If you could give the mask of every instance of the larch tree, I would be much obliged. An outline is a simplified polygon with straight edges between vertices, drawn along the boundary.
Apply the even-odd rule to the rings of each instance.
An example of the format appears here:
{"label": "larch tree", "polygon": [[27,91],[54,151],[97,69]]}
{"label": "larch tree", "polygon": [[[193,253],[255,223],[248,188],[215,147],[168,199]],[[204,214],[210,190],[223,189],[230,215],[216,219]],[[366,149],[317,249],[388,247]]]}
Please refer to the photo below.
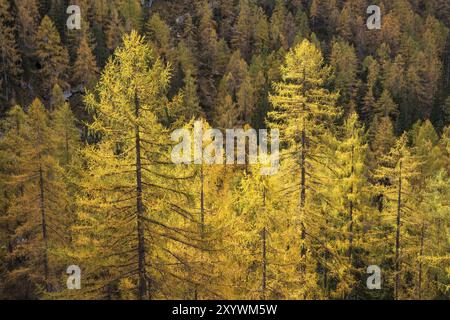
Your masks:
{"label": "larch tree", "polygon": [[25,64],[29,67],[31,62],[29,61],[34,53],[35,47],[35,36],[39,26],[40,21],[40,17],[38,8],[38,4],[36,0],[15,0],[15,5],[17,13],[17,18],[18,34],[19,44],[22,53],[25,59],[24,60]]}
{"label": "larch tree", "polygon": [[[249,124],[251,121],[250,115],[251,115],[255,107],[254,89],[252,84],[248,66],[244,59],[242,58],[239,50],[236,50],[230,58],[226,71],[226,73],[219,84],[218,95],[216,99],[215,120],[222,128],[230,128],[225,125],[230,125],[233,127],[240,125]],[[224,102],[230,98],[234,103],[235,108],[228,108],[229,104]]]}
{"label": "larch tree", "polygon": [[252,166],[247,174],[240,178],[239,184],[233,192],[231,206],[228,219],[229,228],[233,236],[224,239],[226,246],[231,248],[226,254],[227,265],[225,269],[226,277],[233,287],[232,296],[238,299],[247,297],[254,300],[259,299],[263,300],[267,299],[285,297],[292,297],[288,290],[293,287],[288,285],[290,277],[283,270],[280,266],[283,262],[282,255],[283,249],[282,232],[287,232],[280,226],[287,224],[287,211],[275,211],[279,200],[274,192],[275,184],[267,177],[259,175],[258,166]]}
{"label": "larch tree", "polygon": [[336,88],[340,91],[340,103],[344,105],[347,111],[355,111],[356,104],[354,100],[356,95],[356,91],[358,66],[358,62],[354,47],[343,41],[338,41],[333,44],[331,56],[331,64],[334,68]]}
{"label": "larch tree", "polygon": [[381,157],[389,152],[394,145],[396,140],[394,132],[394,126],[392,120],[388,117],[375,117],[373,121],[372,125],[369,129],[369,134],[371,137],[369,157],[371,158],[370,163],[371,161],[372,168],[375,168],[380,161]]}
{"label": "larch tree", "polygon": [[450,209],[448,198],[450,182],[448,171],[444,169],[440,169],[431,177],[427,180],[425,192],[427,196],[422,206],[425,217],[418,226],[417,231],[419,235],[416,244],[415,256],[417,269],[415,285],[415,292],[409,296],[420,300],[435,297],[446,299],[448,287],[445,283],[449,283],[450,273],[448,269],[448,263],[449,231],[448,227],[450,223],[448,213]]}
{"label": "larch tree", "polygon": [[254,24],[252,12],[252,7],[249,0],[239,0],[239,13],[236,24],[235,31],[232,38],[232,45],[234,50],[239,50],[244,58],[248,61],[251,55],[251,44],[253,31],[252,28]]}
{"label": "larch tree", "polygon": [[392,97],[388,90],[384,90],[379,99],[374,106],[373,114],[382,117],[389,117],[394,120],[398,115],[399,113],[397,104],[394,102]]}
{"label": "larch tree", "polygon": [[213,19],[213,12],[208,2],[203,0],[198,2],[196,5],[198,14],[200,18],[198,29],[198,47],[200,67],[199,82],[199,92],[201,104],[204,110],[210,110],[214,103],[214,99],[216,91],[215,84],[215,77],[217,73],[217,60],[219,48],[219,43],[217,38],[217,34],[215,22]]}
{"label": "larch tree", "polygon": [[[340,13],[338,21],[338,29],[337,29],[340,35],[344,40],[349,41],[353,38],[353,27],[352,25],[353,17],[349,3],[350,2],[346,2],[343,7]],[[317,9],[314,8],[314,17],[318,16],[317,15]]]}
{"label": "larch tree", "polygon": [[122,41],[122,35],[124,32],[124,27],[121,20],[117,9],[113,7],[110,11],[108,21],[105,26],[106,45],[112,53],[117,47],[121,45]]}
{"label": "larch tree", "polygon": [[[12,255],[14,246],[16,242],[15,237],[15,229],[20,221],[9,217],[8,212],[13,198],[24,193],[23,184],[19,184],[14,187],[11,184],[13,177],[21,173],[21,169],[17,164],[22,154],[21,149],[16,146],[22,146],[25,142],[25,135],[27,116],[22,108],[16,105],[10,109],[0,123],[1,136],[0,141],[0,182],[0,190],[1,194],[0,198],[1,204],[0,218],[1,238],[5,245],[2,251],[2,261],[3,265],[1,275],[2,283],[1,290],[6,293],[9,289],[17,286],[21,283],[26,284],[28,279],[26,275],[10,278],[9,273],[18,265],[20,258]],[[17,290],[14,296],[18,298],[25,296],[22,290]]]}
{"label": "larch tree", "polygon": [[74,64],[73,69],[72,83],[76,86],[81,86],[81,91],[88,90],[93,88],[98,78],[99,72],[96,61],[95,57],[89,44],[86,35],[81,40],[77,52],[77,56]]}
{"label": "larch tree", "polygon": [[406,81],[405,76],[405,61],[403,56],[399,53],[392,62],[385,63],[382,78],[382,84],[384,89],[389,91],[395,99],[401,99],[405,92],[406,86],[405,88]]}
{"label": "larch tree", "polygon": [[56,159],[54,145],[55,133],[51,129],[47,112],[41,102],[36,99],[32,104],[29,109],[24,131],[24,143],[20,148],[20,152],[17,163],[19,171],[10,177],[10,184],[12,188],[19,188],[20,190],[12,199],[7,215],[8,219],[15,224],[11,255],[20,261],[8,275],[11,282],[25,278],[33,290],[30,294],[39,294],[39,286],[43,287],[43,292],[49,292],[60,289],[60,283],[57,276],[61,269],[61,262],[55,253],[58,248],[67,244],[67,212],[68,200],[66,192],[66,186],[62,178],[63,172]]}
{"label": "larch tree", "polygon": [[287,54],[285,62],[281,68],[282,81],[274,84],[274,94],[270,96],[270,100],[276,109],[268,114],[271,124],[282,129],[283,134],[281,138],[286,148],[281,154],[287,174],[291,177],[285,191],[293,197],[292,211],[298,216],[299,230],[298,229],[301,247],[297,249],[301,258],[300,260],[301,270],[305,271],[305,261],[307,253],[313,253],[306,245],[308,241],[307,236],[314,237],[315,232],[307,228],[313,225],[314,217],[311,216],[312,195],[315,189],[314,185],[319,182],[316,178],[318,164],[326,162],[326,151],[322,150],[320,146],[325,133],[333,126],[333,121],[340,113],[340,109],[336,106],[338,94],[327,89],[326,85],[332,73],[331,67],[326,66],[321,51],[308,41],[304,40]]}
{"label": "larch tree", "polygon": [[117,3],[120,14],[122,15],[125,21],[125,32],[129,32],[133,30],[141,30],[143,23],[143,11],[140,0],[119,0]]}
{"label": "larch tree", "polygon": [[[447,156],[446,153],[439,144],[440,140],[438,135],[430,121],[428,120],[421,124],[417,123],[413,129],[412,135],[413,153],[420,161],[418,170],[419,174],[415,182],[417,190],[423,191],[416,193],[417,202],[420,207],[421,214],[414,217],[415,228],[410,231],[413,238],[412,244],[409,250],[414,260],[417,256],[417,272],[415,272],[415,286],[414,291],[410,292],[409,297],[414,297],[420,300],[424,298],[424,287],[434,282],[432,278],[437,276],[442,277],[445,272],[443,272],[441,263],[445,255],[441,250],[438,244],[447,242],[444,237],[447,231],[445,227],[448,219],[442,214],[449,205],[442,198],[448,190],[444,185],[448,178],[448,174],[445,169]],[[433,286],[434,294],[438,294],[441,289]]]}
{"label": "larch tree", "polygon": [[62,88],[65,89],[68,87],[67,78],[67,72],[69,60],[68,52],[61,42],[60,36],[51,19],[46,15],[42,20],[36,35],[36,55],[40,65],[38,72],[41,86],[45,95],[49,95],[51,90],[56,83]]}
{"label": "larch tree", "polygon": [[191,70],[187,68],[187,72],[185,74],[183,82],[184,82],[183,93],[183,103],[181,104],[183,108],[182,112],[182,116],[187,120],[194,118],[198,118],[202,113],[197,92],[198,88],[197,82],[193,75]]}
{"label": "larch tree", "polygon": [[[189,279],[181,286],[182,290],[177,294],[187,299],[215,299],[222,298],[228,295],[225,285],[226,281],[224,274],[226,268],[221,261],[227,254],[224,239],[233,232],[223,226],[229,222],[229,217],[226,210],[229,194],[226,192],[227,188],[223,186],[227,182],[225,177],[229,175],[224,165],[207,163],[199,158],[207,154],[206,148],[204,154],[193,151],[194,164],[188,166],[188,171],[194,174],[193,178],[190,183],[189,192],[194,202],[185,212],[187,219],[183,224],[184,228],[188,228],[198,236],[198,245],[188,247],[183,250],[178,251],[179,263],[179,271],[183,277]],[[198,124],[202,125],[202,131],[206,134],[203,140],[204,144],[215,146],[217,138],[205,133],[212,129],[204,118],[197,117],[184,126],[194,132],[198,129]],[[194,149],[197,144],[194,140]],[[190,138],[194,138],[193,132]]]}
{"label": "larch tree", "polygon": [[249,67],[249,73],[253,89],[254,97],[254,106],[253,113],[251,116],[251,124],[256,128],[260,128],[264,127],[264,123],[266,118],[267,113],[270,107],[270,102],[269,104],[267,93],[270,89],[270,84],[267,78],[268,78],[267,71],[268,73],[267,56],[259,55],[254,57],[250,66]]}
{"label": "larch tree", "polygon": [[379,167],[375,172],[375,176],[381,183],[379,184],[383,197],[383,206],[386,222],[391,228],[387,231],[391,230],[390,235],[385,235],[391,240],[389,244],[392,254],[392,262],[393,278],[388,280],[393,290],[393,298],[397,300],[401,298],[406,294],[404,284],[410,264],[406,262],[408,255],[405,250],[411,240],[410,233],[412,220],[417,213],[417,203],[419,190],[415,188],[414,182],[418,174],[419,160],[412,154],[408,145],[408,137],[404,133],[397,141],[394,146],[387,155],[383,156]]}
{"label": "larch tree", "polygon": [[170,61],[169,57],[172,47],[171,34],[171,30],[167,24],[160,16],[158,13],[154,13],[148,20],[145,26],[145,34],[147,39],[152,42],[157,51],[158,55],[166,61]]}
{"label": "larch tree", "polygon": [[78,258],[87,260],[86,290],[80,294],[107,298],[122,297],[132,297],[142,299],[163,297],[169,294],[175,294],[170,286],[187,280],[178,273],[178,250],[195,242],[195,235],[192,230],[184,229],[181,223],[188,214],[183,204],[192,200],[184,189],[184,181],[188,181],[188,172],[184,175],[175,168],[170,159],[170,138],[167,130],[156,116],[169,100],[165,97],[170,78],[170,71],[156,55],[155,51],[134,31],[124,37],[123,46],[117,49],[113,59],[107,64],[94,93],[88,95],[86,102],[94,117],[90,130],[99,136],[99,144],[87,147],[83,153],[86,169],[79,182],[82,192],[78,201],[78,218],[81,224],[75,237],[79,246]]}
{"label": "larch tree", "polygon": [[185,18],[184,24],[182,32],[182,38],[185,42],[187,47],[192,51],[195,51],[197,48],[197,40],[195,32],[196,32],[196,28],[193,22],[192,17],[189,13],[188,13]]}
{"label": "larch tree", "polygon": [[299,8],[296,14],[295,18],[296,28],[298,31],[297,30],[296,41],[294,42],[298,43],[302,41],[303,39],[308,37],[311,33],[308,17],[306,12],[301,8]]}
{"label": "larch tree", "polygon": [[367,74],[366,90],[367,90],[362,102],[362,106],[360,112],[364,119],[366,124],[370,125],[373,118],[373,110],[375,106],[376,100],[378,93],[378,86],[380,74],[380,68],[379,64],[373,57],[369,56],[364,61],[363,65],[365,70]]}
{"label": "larch tree", "polygon": [[54,131],[58,133],[58,137],[55,140],[55,155],[59,161],[60,165],[64,167],[70,166],[74,158],[79,151],[81,146],[80,135],[80,131],[76,125],[77,121],[70,107],[69,103],[64,102],[61,104],[57,105],[51,115],[52,119],[52,127]]}
{"label": "larch tree", "polygon": [[[64,47],[68,50],[69,58],[72,63],[76,60],[77,54],[83,40],[84,38],[88,42],[89,46],[93,48],[95,47],[95,39],[91,32],[91,26],[87,14],[82,14],[80,22],[81,29],[72,29],[74,30],[69,29],[65,32]],[[80,6],[81,12],[87,12],[87,7],[85,10],[86,3]]]}
{"label": "larch tree", "polygon": [[264,11],[260,6],[255,9],[255,26],[253,34],[253,40],[254,38],[253,45],[255,54],[259,54],[266,53],[270,46],[270,38],[269,31],[270,27],[267,16]]}
{"label": "larch tree", "polygon": [[286,37],[286,24],[287,10],[285,6],[285,1],[277,0],[273,13],[270,20],[270,31],[272,43],[272,47],[275,48],[283,47],[286,51],[288,48],[288,43]]}
{"label": "larch tree", "polygon": [[20,78],[23,72],[21,55],[16,42],[16,31],[14,22],[8,0],[2,0],[0,3],[0,57],[1,61],[0,68],[0,87],[1,89],[0,98],[8,103],[14,94],[14,89],[20,82]]}
{"label": "larch tree", "polygon": [[234,1],[223,0],[219,0],[218,8],[220,11],[220,18],[219,31],[221,37],[228,41],[232,38],[233,31],[233,27],[235,22],[237,11],[233,2]]}
{"label": "larch tree", "polygon": [[323,190],[320,201],[325,208],[326,216],[324,224],[326,228],[322,233],[330,235],[322,240],[328,241],[333,249],[333,253],[336,257],[325,253],[327,275],[324,279],[324,286],[327,296],[336,298],[351,297],[356,293],[355,286],[363,282],[365,270],[359,267],[366,261],[363,253],[366,248],[363,240],[366,215],[368,211],[369,196],[370,192],[367,179],[366,158],[368,146],[366,140],[364,129],[360,124],[356,113],[351,113],[346,120],[336,139],[332,139],[334,157],[331,157],[330,164],[320,171],[325,175],[322,180],[332,179],[330,183],[318,188]]}

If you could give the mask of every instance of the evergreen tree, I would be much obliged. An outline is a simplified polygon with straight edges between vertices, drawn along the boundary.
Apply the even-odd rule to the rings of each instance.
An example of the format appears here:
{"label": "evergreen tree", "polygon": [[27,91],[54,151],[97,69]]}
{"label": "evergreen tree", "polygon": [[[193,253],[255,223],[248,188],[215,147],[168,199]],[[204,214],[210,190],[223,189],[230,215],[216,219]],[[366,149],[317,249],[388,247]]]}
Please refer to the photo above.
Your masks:
{"label": "evergreen tree", "polygon": [[105,27],[106,43],[108,48],[111,52],[115,50],[119,45],[120,47],[122,40],[122,35],[124,31],[124,28],[119,16],[117,9],[113,7],[110,11],[109,16],[108,22]]}
{"label": "evergreen tree", "polygon": [[50,108],[52,111],[61,106],[65,103],[65,99],[66,100],[63,92],[61,88],[56,84],[53,88],[52,90],[50,102]]}
{"label": "evergreen tree", "polygon": [[[35,46],[35,40],[36,32],[38,29],[40,21],[40,17],[38,8],[38,4],[36,0],[15,0],[15,6],[17,14],[17,18],[18,34],[19,43],[23,56],[28,58],[24,60],[30,59],[34,52]],[[31,67],[30,66],[28,61],[27,67]]]}
{"label": "evergreen tree", "polygon": [[242,55],[247,61],[250,57],[251,53],[251,44],[253,31],[252,28],[254,25],[252,8],[250,4],[249,0],[239,0],[239,15],[237,19],[235,30],[232,40],[233,49],[240,50]]}
{"label": "evergreen tree", "polygon": [[[292,185],[288,188],[294,197],[293,202],[293,210],[299,218],[300,229],[298,233],[301,240],[299,249],[301,271],[310,273],[311,269],[307,270],[305,265],[306,255],[309,249],[309,255],[315,251],[308,247],[307,243],[315,242],[311,239],[306,239],[307,234],[312,235],[320,231],[313,227],[314,218],[310,215],[315,182],[317,182],[315,175],[320,167],[316,164],[326,160],[321,158],[326,156],[317,144],[333,120],[340,112],[336,105],[338,95],[328,90],[325,86],[331,75],[331,68],[325,65],[321,51],[308,41],[304,40],[287,54],[285,62],[281,68],[282,81],[274,85],[275,94],[270,99],[276,110],[268,114],[272,122],[284,132],[282,140],[287,147],[284,153],[285,158],[284,165],[292,177]],[[309,276],[302,274],[303,278],[306,282]],[[311,227],[316,229],[307,231]]]}
{"label": "evergreen tree", "polygon": [[70,165],[73,159],[78,152],[81,146],[80,135],[80,130],[76,126],[77,121],[71,110],[70,105],[64,102],[55,108],[52,114],[52,128],[54,132],[58,132],[59,134],[55,142],[55,155],[59,161],[60,164],[66,167]]}
{"label": "evergreen tree", "polygon": [[[223,128],[229,128],[225,124],[231,125],[231,127],[251,123],[250,115],[252,114],[254,107],[254,90],[250,75],[248,71],[248,64],[241,58],[240,51],[236,51],[231,57],[225,74],[219,86],[218,95],[216,102],[216,122]],[[232,100],[234,106],[232,109],[229,99]]]}
{"label": "evergreen tree", "polygon": [[308,17],[306,13],[303,9],[299,8],[296,14],[295,20],[296,20],[297,38],[296,43],[301,42],[303,39],[308,37],[311,33]]}
{"label": "evergreen tree", "polygon": [[188,69],[185,75],[184,81],[183,96],[183,101],[182,105],[184,109],[182,113],[185,119],[197,118],[201,115],[202,111],[201,110],[197,93],[197,87],[196,80],[191,73],[190,69]]}
{"label": "evergreen tree", "polygon": [[201,68],[201,71],[199,75],[199,95],[203,110],[210,110],[213,104],[213,100],[216,92],[215,88],[214,77],[217,71],[217,62],[218,50],[219,52],[215,23],[212,15],[212,11],[207,1],[200,1],[197,5],[197,11],[200,17],[198,32],[198,44],[199,60]]}
{"label": "evergreen tree", "polygon": [[403,297],[406,293],[404,287],[407,273],[412,271],[408,269],[407,256],[404,252],[404,248],[409,246],[410,236],[408,233],[411,229],[410,222],[416,214],[417,196],[414,190],[414,180],[417,176],[419,163],[417,158],[412,154],[407,145],[408,141],[407,135],[403,134],[398,140],[395,145],[386,156],[382,157],[380,167],[376,170],[375,177],[385,182],[381,185],[384,201],[384,210],[386,213],[387,222],[393,227],[391,229],[393,242],[388,243],[391,249],[393,277],[386,279],[393,290],[393,298],[397,300]]}
{"label": "evergreen tree", "polygon": [[254,300],[277,299],[292,299],[299,298],[297,289],[298,281],[292,264],[288,262],[295,250],[286,250],[295,235],[295,231],[293,227],[293,217],[289,215],[277,189],[277,180],[259,175],[259,166],[254,166],[249,173],[242,177],[232,195],[232,202],[228,219],[230,223],[230,230],[237,235],[229,239],[225,238],[226,245],[232,248],[226,255],[226,276],[230,281],[234,290],[230,293],[233,298],[250,298]]}
{"label": "evergreen tree", "polygon": [[[64,41],[65,47],[69,53],[69,57],[71,62],[75,61],[78,49],[83,38],[87,37],[90,45],[93,44],[93,39],[94,39],[91,35],[90,11],[90,5],[88,1],[84,0],[77,0],[72,3],[79,6],[81,14],[80,21],[80,25],[81,29],[68,29],[64,20],[63,27],[64,33],[59,33]],[[50,16],[50,18],[55,24],[58,29],[59,27],[57,23],[54,16]],[[61,15],[61,13],[55,15],[58,20]],[[58,32],[62,32],[59,29]],[[62,12],[66,11],[64,9]]]}
{"label": "evergreen tree", "polygon": [[392,121],[389,117],[375,117],[369,132],[371,136],[371,142],[370,146],[372,158],[372,162],[378,163],[382,156],[388,153],[390,149],[394,146],[395,141],[394,128]]}
{"label": "evergreen tree", "polygon": [[[65,184],[62,178],[62,170],[54,156],[54,134],[49,125],[49,121],[46,110],[39,100],[35,100],[30,107],[26,124],[24,142],[20,149],[20,156],[16,165],[20,168],[17,175],[12,175],[10,179],[11,186],[20,190],[11,201],[7,217],[15,226],[11,256],[18,261],[8,275],[8,282],[21,281],[25,279],[28,284],[23,284],[25,288],[30,286],[34,292],[28,293],[33,295],[39,294],[38,288],[41,284],[46,292],[59,289],[57,276],[61,271],[60,261],[55,253],[59,246],[65,245],[68,240],[66,231],[67,225],[67,207],[68,203]],[[26,296],[27,292],[20,293]]]}
{"label": "evergreen tree", "polygon": [[269,33],[270,27],[267,17],[263,10],[259,7],[256,8],[255,18],[256,22],[255,23],[255,27],[253,36],[254,42],[254,53],[259,54],[266,53],[270,46],[270,37]]}
{"label": "evergreen tree", "polygon": [[87,295],[91,293],[98,297],[132,297],[142,299],[162,297],[173,281],[180,281],[175,263],[180,249],[189,246],[190,237],[194,237],[192,231],[184,229],[180,223],[187,212],[182,203],[189,200],[189,196],[183,189],[183,181],[169,164],[167,131],[156,118],[165,102],[164,98],[170,79],[169,70],[156,56],[155,52],[135,31],[124,38],[124,45],[115,52],[114,59],[109,62],[96,89],[97,95],[90,94],[86,101],[95,116],[90,129],[99,134],[101,138],[98,144],[85,149],[84,155],[87,166],[86,174],[81,177],[82,194],[79,199],[78,219],[85,227],[80,230],[76,240],[80,245],[79,259],[88,259],[86,274],[87,289],[83,294]]}
{"label": "evergreen tree", "polygon": [[[325,224],[329,230],[323,232],[331,234],[327,237],[331,243],[331,247],[336,249],[341,261],[331,260],[326,267],[327,275],[328,288],[324,284],[325,290],[330,290],[329,295],[336,298],[356,295],[364,286],[365,269],[360,267],[365,261],[364,250],[369,249],[364,242],[365,224],[365,215],[368,210],[368,201],[370,192],[367,180],[366,159],[367,146],[363,129],[360,125],[356,113],[352,113],[345,122],[341,135],[335,143],[334,159],[333,168],[328,174],[334,181],[323,195],[328,201],[326,205],[331,214],[327,215]],[[337,263],[333,269],[329,267]],[[339,282],[333,285],[333,280]],[[331,291],[333,287],[337,288]]]}
{"label": "evergreen tree", "polygon": [[374,107],[374,113],[383,117],[394,117],[394,118],[398,115],[398,111],[397,106],[393,100],[389,92],[390,91],[384,90],[380,98],[377,102]]}
{"label": "evergreen tree", "polygon": [[196,30],[192,20],[192,16],[188,13],[185,19],[183,28],[182,37],[186,44],[188,48],[192,51],[196,50],[197,48],[197,44],[196,33],[195,35]]}
{"label": "evergreen tree", "polygon": [[375,107],[376,100],[376,96],[378,93],[378,85],[379,79],[380,67],[377,61],[370,56],[364,60],[364,66],[367,72],[367,91],[363,99],[361,113],[367,124],[370,124],[373,117],[373,111]]}
{"label": "evergreen tree", "polygon": [[89,90],[93,88],[98,78],[99,71],[96,62],[95,58],[90,47],[86,36],[81,39],[80,45],[77,51],[77,57],[74,64],[72,81],[75,86],[81,86],[83,90]]}
{"label": "evergreen tree", "polygon": [[280,46],[287,50],[289,46],[286,37],[287,32],[285,23],[286,23],[287,12],[285,5],[285,1],[281,0],[277,0],[275,8],[270,21],[270,32],[272,39],[272,48],[279,48]]}
{"label": "evergreen tree", "polygon": [[133,30],[141,30],[143,22],[143,13],[141,4],[141,0],[118,0],[118,9],[120,13],[124,19],[125,23],[125,29],[128,33]]}
{"label": "evergreen tree", "polygon": [[14,21],[12,18],[8,1],[2,0],[0,3],[0,52],[1,58],[0,71],[1,77],[0,86],[1,90],[0,97],[7,102],[14,96],[14,87],[18,86],[20,82],[20,77],[23,72],[21,64],[21,58],[16,41],[16,33]]}
{"label": "evergreen tree", "polygon": [[150,40],[158,51],[158,54],[162,57],[167,61],[171,48],[172,50],[171,41],[170,28],[161,18],[158,13],[154,13],[149,19],[145,26],[147,39]]}
{"label": "evergreen tree", "polygon": [[[382,14],[382,30],[366,29],[368,0],[228,0],[172,1],[130,0],[0,0],[0,298],[5,299],[319,299],[449,299],[449,217],[450,99],[448,93],[450,81],[448,0],[409,1],[378,1]],[[280,129],[280,172],[272,176],[260,176],[261,165],[230,165],[199,163],[198,143],[183,151],[194,154],[195,164],[173,164],[170,152],[182,146],[181,141],[170,141],[184,129],[179,139],[202,137],[204,153],[216,153],[225,132],[212,131],[208,121],[219,129]],[[82,290],[65,290],[66,267],[75,264],[82,268]],[[70,4],[81,6],[81,30],[66,29],[66,8]],[[367,289],[367,266],[376,265],[382,269],[382,290]]]}
{"label": "evergreen tree", "polygon": [[340,91],[340,102],[346,106],[347,110],[355,109],[354,100],[356,92],[357,74],[357,57],[354,48],[347,43],[342,41],[336,41],[332,47],[331,60],[331,64],[334,68],[336,77],[335,82],[336,86]]}
{"label": "evergreen tree", "polygon": [[220,16],[219,33],[221,37],[228,41],[232,38],[236,17],[236,13],[235,2],[237,1],[231,0],[219,0],[218,7],[220,11]]}
{"label": "evergreen tree", "polygon": [[36,55],[40,64],[40,68],[38,69],[40,84],[43,90],[44,94],[48,95],[55,84],[58,84],[61,88],[65,89],[68,87],[67,80],[67,69],[69,60],[67,50],[63,46],[59,35],[53,23],[49,17],[45,16],[42,21],[37,32],[36,39]]}

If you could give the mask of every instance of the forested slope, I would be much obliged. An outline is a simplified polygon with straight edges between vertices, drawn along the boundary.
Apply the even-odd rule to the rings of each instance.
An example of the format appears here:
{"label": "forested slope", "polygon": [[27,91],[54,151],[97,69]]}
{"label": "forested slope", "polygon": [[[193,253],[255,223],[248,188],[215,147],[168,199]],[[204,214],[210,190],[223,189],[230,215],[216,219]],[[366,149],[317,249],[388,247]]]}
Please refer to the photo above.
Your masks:
{"label": "forested slope", "polygon": [[[129,0],[0,0],[0,298],[9,299],[444,299],[450,298],[450,178],[450,2],[446,0],[197,0],[151,1]],[[180,128],[192,128],[194,119],[202,121],[204,127],[221,129],[245,128],[280,129],[280,172],[271,176],[261,175],[259,166],[243,165],[173,164],[171,133]],[[366,28],[368,5],[380,5],[383,20],[380,31]],[[71,265],[81,267],[81,290],[66,290],[66,268]],[[69,30],[66,25],[68,4],[81,6],[81,30]],[[383,282],[379,290],[368,290],[366,283],[368,266],[380,266]]]}

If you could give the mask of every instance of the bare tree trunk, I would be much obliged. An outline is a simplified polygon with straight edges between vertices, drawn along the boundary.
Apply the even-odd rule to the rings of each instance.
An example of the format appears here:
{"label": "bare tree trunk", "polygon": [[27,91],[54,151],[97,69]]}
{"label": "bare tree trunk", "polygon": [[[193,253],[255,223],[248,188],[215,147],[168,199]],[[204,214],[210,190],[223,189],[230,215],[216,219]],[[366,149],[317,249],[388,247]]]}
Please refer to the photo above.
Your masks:
{"label": "bare tree trunk", "polygon": [[[138,270],[139,278],[138,287],[139,299],[141,300],[145,299],[148,292],[146,274],[145,248],[144,225],[143,216],[144,218],[144,208],[142,194],[142,176],[141,153],[141,145],[139,124],[135,124],[135,129],[136,170],[136,190],[137,194],[136,198],[137,214],[138,255]],[[140,116],[139,102],[137,92],[135,92],[135,114],[137,120]]]}
{"label": "bare tree trunk", "polygon": [[396,271],[395,280],[395,286],[394,297],[397,301],[399,296],[400,276],[400,263],[399,259],[400,251],[400,238],[401,216],[402,194],[402,163],[400,160],[399,169],[399,176],[398,189],[397,210],[396,233],[395,256],[395,273]]}

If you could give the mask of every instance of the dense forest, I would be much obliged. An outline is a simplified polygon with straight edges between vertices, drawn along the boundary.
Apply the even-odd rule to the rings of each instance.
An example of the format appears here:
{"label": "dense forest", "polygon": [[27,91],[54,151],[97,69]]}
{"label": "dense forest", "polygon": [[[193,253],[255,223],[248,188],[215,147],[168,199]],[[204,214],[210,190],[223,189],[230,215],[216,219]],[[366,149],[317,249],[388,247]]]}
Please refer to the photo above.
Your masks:
{"label": "dense forest", "polygon": [[[450,4],[449,0],[154,0],[0,0],[0,299],[450,299]],[[280,133],[280,170],[274,175],[262,175],[258,164],[174,164],[171,160],[173,130],[192,127],[200,120],[204,127],[222,130],[237,128],[278,129]],[[80,266],[81,288],[73,291],[66,286],[68,266]],[[381,29],[367,29],[368,5],[381,7]],[[81,29],[68,29],[68,5],[78,5],[81,10]],[[368,266],[378,266],[381,271],[381,287],[375,289],[367,287]]]}

